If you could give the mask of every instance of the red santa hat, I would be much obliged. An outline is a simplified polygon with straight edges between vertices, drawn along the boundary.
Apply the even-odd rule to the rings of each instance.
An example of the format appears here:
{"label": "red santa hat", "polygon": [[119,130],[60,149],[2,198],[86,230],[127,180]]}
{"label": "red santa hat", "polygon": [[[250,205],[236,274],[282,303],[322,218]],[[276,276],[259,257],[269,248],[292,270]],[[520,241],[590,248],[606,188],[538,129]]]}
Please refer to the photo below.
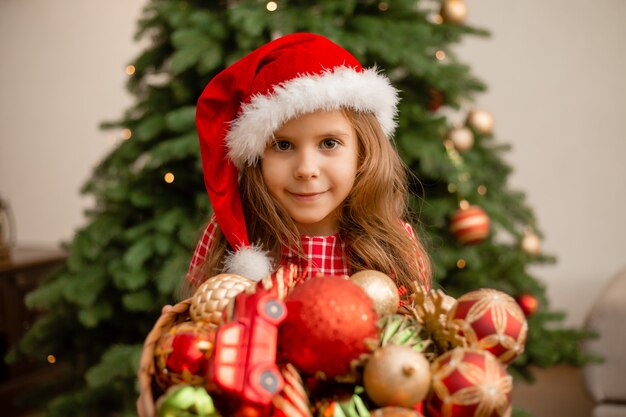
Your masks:
{"label": "red santa hat", "polygon": [[394,132],[398,98],[397,91],[376,68],[364,69],[353,55],[338,45],[319,35],[304,33],[298,33],[284,36],[262,46],[228,67],[211,80],[197,102],[196,122],[200,143],[205,185],[219,226],[233,251],[224,262],[226,271],[257,280],[272,272],[272,264],[265,251],[261,247],[250,245],[238,187],[239,170],[258,162],[274,132],[292,117],[319,110],[334,110],[345,108],[374,113],[386,135],[390,135]]}

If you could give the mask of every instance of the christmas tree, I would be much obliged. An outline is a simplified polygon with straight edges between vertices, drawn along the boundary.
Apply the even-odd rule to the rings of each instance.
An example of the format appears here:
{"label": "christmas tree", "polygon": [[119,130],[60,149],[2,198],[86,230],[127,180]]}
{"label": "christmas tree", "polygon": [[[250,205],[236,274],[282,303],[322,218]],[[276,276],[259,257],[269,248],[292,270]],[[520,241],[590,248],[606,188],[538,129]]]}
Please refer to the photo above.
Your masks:
{"label": "christmas tree", "polygon": [[[419,230],[432,257],[435,285],[456,296],[477,288],[495,288],[516,297],[529,314],[529,335],[525,353],[508,368],[512,373],[530,379],[529,365],[546,367],[561,363],[581,364],[585,360],[577,346],[586,333],[557,326],[564,316],[551,310],[542,284],[528,272],[529,266],[553,262],[553,258],[540,252],[538,223],[522,192],[509,189],[506,181],[511,169],[503,158],[508,146],[497,142],[492,133],[493,118],[487,111],[475,109],[466,115],[461,113],[486,86],[472,75],[469,68],[456,59],[453,48],[464,36],[487,36],[487,31],[464,24],[465,9],[462,0],[426,1],[407,0],[373,1],[293,1],[269,2],[260,0],[214,1],[152,0],[144,10],[136,37],[151,39],[151,45],[132,63],[134,73],[127,84],[136,101],[119,121],[108,123],[103,127],[121,129],[125,141],[108,155],[95,170],[82,191],[97,198],[95,207],[87,213],[88,223],[69,244],[69,258],[64,268],[27,298],[30,308],[46,311],[13,354],[44,356],[52,352],[60,362],[73,364],[63,383],[64,393],[51,399],[40,393],[36,396],[47,405],[48,415],[133,415],[136,396],[136,369],[143,342],[164,305],[176,302],[176,291],[185,272],[201,228],[211,210],[203,184],[198,140],[195,128],[195,102],[209,79],[250,51],[276,37],[293,32],[321,33],[351,51],[364,65],[381,67],[401,92],[399,127],[393,140],[413,175],[411,204]],[[459,118],[466,121],[461,125],[452,125]],[[473,227],[464,228],[468,216]]]}

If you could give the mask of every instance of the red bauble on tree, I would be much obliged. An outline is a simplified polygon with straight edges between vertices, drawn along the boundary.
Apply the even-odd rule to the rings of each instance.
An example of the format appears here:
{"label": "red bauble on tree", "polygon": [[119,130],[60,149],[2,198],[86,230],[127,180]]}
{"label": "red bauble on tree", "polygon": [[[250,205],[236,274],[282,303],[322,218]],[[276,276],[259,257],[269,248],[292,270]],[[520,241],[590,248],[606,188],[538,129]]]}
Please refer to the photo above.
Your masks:
{"label": "red bauble on tree", "polygon": [[506,293],[492,289],[480,289],[466,294],[457,299],[456,306],[449,312],[449,319],[457,328],[461,335],[466,338],[471,347],[487,350],[495,356],[504,364],[510,363],[523,352],[526,340],[528,327],[524,314],[514,299]]}
{"label": "red bauble on tree", "polygon": [[539,301],[534,295],[529,293],[525,293],[517,297],[517,302],[522,310],[525,316],[529,317],[536,313],[539,307]]}
{"label": "red bauble on tree", "polygon": [[285,300],[288,312],[287,318],[281,325],[279,329],[278,345],[285,361],[291,363],[306,374],[315,374],[322,373],[329,378],[350,373],[350,363],[362,354],[369,352],[367,340],[377,338],[377,316],[374,310],[372,301],[360,287],[346,279],[339,277],[320,276],[311,279],[295,287]]}
{"label": "red bauble on tree", "polygon": [[459,242],[463,244],[477,244],[483,241],[489,235],[490,223],[490,219],[483,209],[474,205],[466,208],[462,208],[456,211],[452,217],[450,227],[451,231]]}
{"label": "red bauble on tree", "polygon": [[477,349],[457,348],[442,355],[435,360],[431,368],[432,374],[432,388],[426,403],[427,415],[431,417],[509,417],[511,413],[511,401],[512,379],[507,373],[503,365],[489,352]]}
{"label": "red bauble on tree", "polygon": [[184,322],[176,325],[159,339],[155,348],[155,375],[157,383],[164,389],[174,384],[183,383],[194,385],[202,385],[205,380],[208,361],[213,352],[215,337],[215,330],[201,323],[191,322]]}

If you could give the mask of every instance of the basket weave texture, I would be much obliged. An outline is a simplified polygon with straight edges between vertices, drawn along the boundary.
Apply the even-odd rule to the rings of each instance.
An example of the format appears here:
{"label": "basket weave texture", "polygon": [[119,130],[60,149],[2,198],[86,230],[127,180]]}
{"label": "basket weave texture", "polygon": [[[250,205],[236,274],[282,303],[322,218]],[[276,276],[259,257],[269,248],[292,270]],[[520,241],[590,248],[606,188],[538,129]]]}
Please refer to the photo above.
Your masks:
{"label": "basket weave texture", "polygon": [[161,336],[168,332],[174,325],[189,320],[189,310],[192,298],[189,298],[175,305],[170,309],[162,314],[156,322],[153,328],[146,338],[144,344],[140,359],[138,374],[139,388],[140,394],[136,404],[139,417],[155,417],[155,402],[152,383],[155,372],[155,363],[154,359],[155,347]]}

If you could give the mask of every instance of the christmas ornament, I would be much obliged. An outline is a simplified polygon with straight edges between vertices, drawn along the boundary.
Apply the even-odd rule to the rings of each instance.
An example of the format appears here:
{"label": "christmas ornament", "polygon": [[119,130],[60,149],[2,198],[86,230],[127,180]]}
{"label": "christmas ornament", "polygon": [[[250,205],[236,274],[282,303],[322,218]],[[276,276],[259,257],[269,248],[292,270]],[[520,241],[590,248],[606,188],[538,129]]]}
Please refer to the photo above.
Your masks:
{"label": "christmas ornament", "polygon": [[369,352],[368,341],[377,341],[377,317],[371,300],[359,286],[341,277],[327,276],[317,276],[295,287],[285,300],[288,312],[287,318],[279,328],[279,347],[286,362],[290,362],[303,372],[329,378],[350,373],[350,362]]}
{"label": "christmas ornament", "polygon": [[371,270],[365,270],[355,273],[350,277],[350,281],[362,288],[371,300],[378,317],[382,317],[396,312],[400,301],[398,290],[393,280],[388,276],[382,272]]}
{"label": "christmas ornament", "polygon": [[156,402],[156,408],[158,417],[219,417],[219,414],[215,408],[212,399],[203,387],[196,387],[185,384],[179,384],[169,388]]}
{"label": "christmas ornament", "polygon": [[449,315],[451,321],[457,325],[460,332],[467,340],[470,346],[486,350],[493,354],[504,364],[509,364],[523,352],[526,340],[528,327],[525,317],[520,307],[512,297],[503,292],[492,289],[480,289],[466,294],[457,299],[456,305]]}
{"label": "christmas ornament", "polygon": [[480,134],[489,135],[493,133],[494,124],[494,120],[493,115],[489,112],[485,110],[479,109],[472,109],[468,114],[466,122],[467,124]]}
{"label": "christmas ornament", "polygon": [[466,208],[462,208],[456,211],[452,217],[450,227],[451,232],[453,233],[459,243],[464,244],[477,244],[483,241],[489,235],[490,219],[483,209],[475,205]]}
{"label": "christmas ornament", "polygon": [[444,101],[444,96],[440,91],[433,88],[428,88],[428,94],[427,109],[432,112],[436,111],[443,105]]}
{"label": "christmas ornament", "polygon": [[521,243],[521,248],[527,253],[533,256],[538,256],[541,252],[541,240],[538,235],[532,232],[527,232],[524,236]]}
{"label": "christmas ornament", "polygon": [[386,407],[378,409],[371,411],[371,417],[424,417],[420,413],[414,410],[406,408],[398,407]]}
{"label": "christmas ornament", "polygon": [[278,394],[273,397],[272,402],[274,408],[271,417],[310,417],[312,416],[308,397],[304,387],[302,379],[294,366],[290,364],[281,365],[280,371],[283,377],[285,384],[283,388]]}
{"label": "christmas ornament", "polygon": [[474,137],[472,132],[469,128],[465,127],[455,127],[448,132],[444,140],[448,140],[452,142],[457,151],[461,152],[465,152],[472,148],[474,141]]}
{"label": "christmas ornament", "polygon": [[517,297],[517,302],[522,310],[525,316],[529,317],[535,314],[539,307],[539,301],[533,294],[527,293]]}
{"label": "christmas ornament", "polygon": [[409,408],[413,407],[425,398],[428,392],[430,384],[430,366],[424,355],[407,346],[390,344],[375,351],[368,360],[363,373],[363,381],[367,396],[379,406],[396,406]]}
{"label": "christmas ornament", "polygon": [[[442,290],[435,290],[427,291],[419,288],[413,295],[413,306],[411,313],[422,326],[435,344],[438,352],[445,352],[455,347],[467,345],[467,341],[458,330],[456,325],[449,320],[449,312],[452,311],[457,301],[452,297],[444,294]],[[434,355],[428,352],[427,356],[430,360],[434,359]]]}
{"label": "christmas ornament", "polygon": [[467,7],[464,0],[444,0],[440,12],[440,14],[446,23],[457,24],[462,24],[465,22],[467,15]]}
{"label": "christmas ornament", "polygon": [[511,415],[511,400],[512,378],[507,373],[502,364],[489,352],[476,349],[456,348],[436,358],[431,368],[432,376],[432,388],[426,403],[427,414],[431,417],[506,417]]}
{"label": "christmas ornament", "polygon": [[230,274],[219,274],[209,279],[199,286],[193,296],[189,311],[192,320],[197,321],[202,321],[218,325],[223,322],[223,311],[230,301],[235,298],[238,294],[254,285],[253,281],[238,275]]}
{"label": "christmas ornament", "polygon": [[164,389],[174,384],[185,383],[196,386],[204,384],[208,360],[213,353],[215,334],[215,330],[203,324],[194,322],[184,322],[174,326],[158,340],[155,349],[155,375],[157,383]]}

